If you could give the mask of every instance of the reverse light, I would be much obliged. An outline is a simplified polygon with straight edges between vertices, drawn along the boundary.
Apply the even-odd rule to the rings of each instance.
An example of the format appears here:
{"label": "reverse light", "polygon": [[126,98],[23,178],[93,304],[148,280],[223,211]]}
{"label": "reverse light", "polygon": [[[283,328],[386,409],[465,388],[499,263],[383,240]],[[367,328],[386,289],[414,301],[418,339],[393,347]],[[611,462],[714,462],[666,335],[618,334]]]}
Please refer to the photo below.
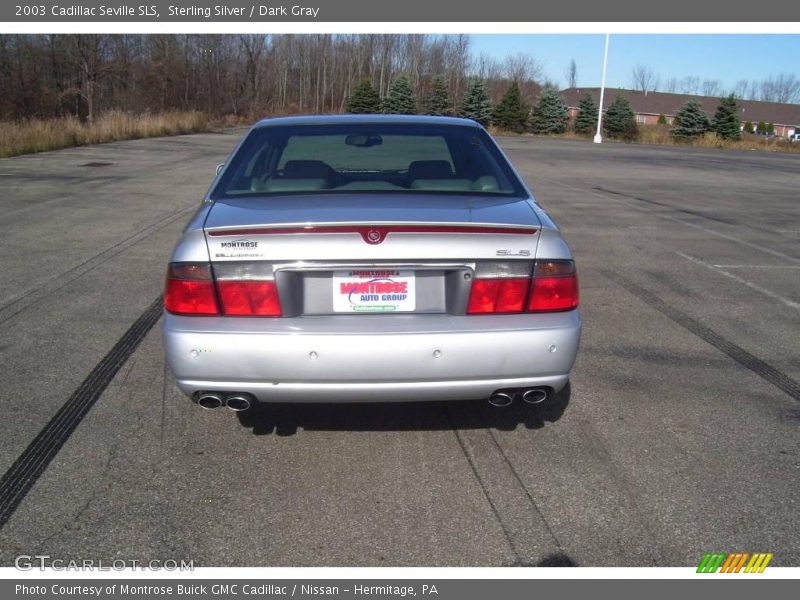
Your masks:
{"label": "reverse light", "polygon": [[274,280],[266,281],[232,281],[218,281],[217,284],[224,314],[232,316],[281,316],[281,307],[276,286]]}
{"label": "reverse light", "polygon": [[523,312],[530,284],[531,266],[530,261],[517,261],[493,262],[484,261],[477,263],[467,308],[467,314],[503,314]]}
{"label": "reverse light", "polygon": [[214,265],[214,273],[224,315],[235,316],[281,316],[282,312],[272,264],[260,262],[252,263],[222,263]]}
{"label": "reverse light", "polygon": [[529,285],[529,278],[504,278],[500,279],[474,279],[467,309],[467,314],[489,314],[522,312],[524,307]]}

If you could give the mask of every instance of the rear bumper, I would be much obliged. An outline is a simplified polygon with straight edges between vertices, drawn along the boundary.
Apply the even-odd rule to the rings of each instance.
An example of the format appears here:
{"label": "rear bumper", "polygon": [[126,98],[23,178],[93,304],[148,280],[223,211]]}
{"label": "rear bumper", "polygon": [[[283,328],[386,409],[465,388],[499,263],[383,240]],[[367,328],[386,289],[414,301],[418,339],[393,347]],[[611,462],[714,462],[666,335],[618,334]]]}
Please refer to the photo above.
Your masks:
{"label": "rear bumper", "polygon": [[163,330],[166,355],[181,390],[189,396],[198,391],[247,392],[264,402],[361,402],[484,399],[498,389],[546,386],[556,391],[566,385],[578,348],[582,324],[578,310],[563,313],[456,317],[439,315],[345,316],[268,319],[181,317],[165,313]]}

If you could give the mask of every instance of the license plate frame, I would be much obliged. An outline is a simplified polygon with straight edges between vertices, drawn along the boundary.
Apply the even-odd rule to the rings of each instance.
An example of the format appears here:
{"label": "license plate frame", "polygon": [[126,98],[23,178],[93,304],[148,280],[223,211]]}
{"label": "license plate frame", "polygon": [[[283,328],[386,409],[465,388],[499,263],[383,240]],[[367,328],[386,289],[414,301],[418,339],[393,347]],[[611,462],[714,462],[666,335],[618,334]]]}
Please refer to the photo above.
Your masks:
{"label": "license plate frame", "polygon": [[354,313],[361,314],[402,313],[414,312],[416,308],[416,272],[409,269],[354,269],[335,270],[332,275],[332,301],[334,313]]}

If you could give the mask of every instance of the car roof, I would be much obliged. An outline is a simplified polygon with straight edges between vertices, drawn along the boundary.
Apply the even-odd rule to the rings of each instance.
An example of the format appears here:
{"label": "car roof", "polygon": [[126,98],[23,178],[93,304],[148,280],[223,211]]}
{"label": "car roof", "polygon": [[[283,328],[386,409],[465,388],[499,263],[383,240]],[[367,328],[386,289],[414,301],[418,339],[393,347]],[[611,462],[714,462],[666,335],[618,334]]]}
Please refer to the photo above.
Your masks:
{"label": "car roof", "polygon": [[346,114],[344,115],[309,115],[269,118],[258,121],[253,127],[257,128],[275,126],[298,125],[324,125],[347,124],[419,124],[481,127],[476,121],[470,119],[450,117],[415,115],[371,114]]}

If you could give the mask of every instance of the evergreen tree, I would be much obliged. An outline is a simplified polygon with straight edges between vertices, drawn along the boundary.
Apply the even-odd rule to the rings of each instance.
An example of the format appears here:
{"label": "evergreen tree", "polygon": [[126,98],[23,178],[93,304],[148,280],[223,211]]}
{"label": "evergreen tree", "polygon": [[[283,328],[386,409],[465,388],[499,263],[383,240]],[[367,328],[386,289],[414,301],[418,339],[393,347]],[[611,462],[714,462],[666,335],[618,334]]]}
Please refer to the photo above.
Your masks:
{"label": "evergreen tree", "polygon": [[550,87],[546,87],[542,92],[533,113],[531,121],[532,129],[534,133],[543,134],[557,134],[565,132],[568,124],[568,109],[557,89]]}
{"label": "evergreen tree", "polygon": [[593,133],[596,129],[597,125],[598,111],[598,107],[589,93],[585,93],[579,104],[579,110],[574,125],[574,129],[576,133],[587,134]]}
{"label": "evergreen tree", "polygon": [[425,114],[436,116],[446,116],[450,114],[450,103],[448,91],[445,81],[441,76],[435,76],[432,82],[432,88],[430,94],[425,98],[424,105],[424,110]]}
{"label": "evergreen tree", "polygon": [[666,116],[662,113],[660,113],[657,122],[657,124],[662,125],[666,125],[667,121]]}
{"label": "evergreen tree", "polygon": [[503,96],[500,102],[495,108],[493,112],[493,124],[501,129],[518,133],[522,133],[527,129],[529,114],[529,110],[523,99],[518,83],[513,81]]}
{"label": "evergreen tree", "polygon": [[468,86],[461,105],[461,113],[463,117],[475,120],[485,126],[491,124],[492,108],[487,88],[485,82],[481,79],[473,76],[469,81]]}
{"label": "evergreen tree", "polygon": [[405,76],[400,76],[392,82],[383,103],[383,112],[390,114],[404,114],[408,115],[417,113],[415,96],[408,78]]}
{"label": "evergreen tree", "polygon": [[611,104],[606,111],[603,126],[606,133],[611,137],[615,137],[630,140],[635,139],[638,131],[633,110],[630,103],[625,97],[618,95]]}
{"label": "evergreen tree", "polygon": [[381,108],[381,102],[379,94],[372,86],[369,81],[365,80],[358,84],[355,88],[347,100],[346,105],[347,113],[360,114],[379,113]]}
{"label": "evergreen tree", "polygon": [[713,129],[721,139],[739,140],[741,136],[741,123],[738,114],[738,104],[733,94],[721,99],[713,120]]}
{"label": "evergreen tree", "polygon": [[766,126],[766,133],[770,134],[774,134],[775,128],[773,123],[767,123]]}
{"label": "evergreen tree", "polygon": [[751,134],[755,132],[753,123],[749,121],[747,121],[744,126],[744,132]]}
{"label": "evergreen tree", "polygon": [[757,124],[756,133],[762,134],[767,132],[767,126],[765,122],[761,121]]}
{"label": "evergreen tree", "polygon": [[701,136],[712,127],[707,114],[703,111],[699,102],[695,100],[689,100],[676,112],[672,134],[678,138],[689,139]]}

